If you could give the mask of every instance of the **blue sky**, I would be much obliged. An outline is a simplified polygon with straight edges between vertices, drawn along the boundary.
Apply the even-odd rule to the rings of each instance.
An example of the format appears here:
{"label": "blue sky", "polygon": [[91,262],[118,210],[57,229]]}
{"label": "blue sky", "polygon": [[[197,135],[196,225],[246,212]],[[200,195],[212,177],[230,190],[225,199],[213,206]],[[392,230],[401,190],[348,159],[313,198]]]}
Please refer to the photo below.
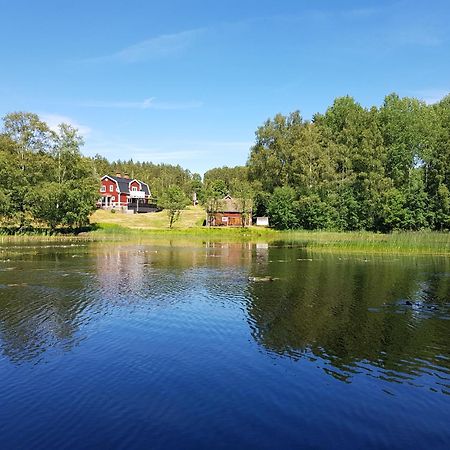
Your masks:
{"label": "blue sky", "polygon": [[450,1],[303,1],[299,0],[159,1],[0,1],[1,28],[0,115],[19,110],[36,112],[53,126],[62,121],[73,123],[85,137],[84,154],[100,153],[110,159],[132,159],[178,164],[200,174],[214,166],[245,164],[256,128],[269,117],[299,109],[305,118],[324,111],[337,96],[352,95],[365,106],[381,104],[384,96],[392,91],[434,102],[450,91]]}

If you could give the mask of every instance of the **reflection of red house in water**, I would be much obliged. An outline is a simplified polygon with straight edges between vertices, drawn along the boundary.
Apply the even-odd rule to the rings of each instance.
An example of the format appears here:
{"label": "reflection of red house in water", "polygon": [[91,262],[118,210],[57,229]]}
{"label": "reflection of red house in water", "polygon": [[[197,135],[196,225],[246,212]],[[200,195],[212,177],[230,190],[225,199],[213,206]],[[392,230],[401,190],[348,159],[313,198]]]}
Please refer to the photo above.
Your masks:
{"label": "reflection of red house in water", "polygon": [[132,210],[136,212],[145,212],[156,211],[156,205],[154,204],[148,184],[136,179],[132,179],[125,173],[123,177],[119,172],[114,176],[106,175],[101,178],[100,199],[97,206],[105,209],[120,208],[126,210]]}

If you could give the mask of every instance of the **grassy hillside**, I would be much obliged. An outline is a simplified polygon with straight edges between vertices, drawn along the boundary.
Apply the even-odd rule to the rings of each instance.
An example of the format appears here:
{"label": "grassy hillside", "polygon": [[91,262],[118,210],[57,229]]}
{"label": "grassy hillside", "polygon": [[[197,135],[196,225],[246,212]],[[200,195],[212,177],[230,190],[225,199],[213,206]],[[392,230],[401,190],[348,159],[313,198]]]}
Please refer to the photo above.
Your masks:
{"label": "grassy hillside", "polygon": [[[91,223],[104,224],[110,224],[119,225],[123,227],[135,229],[163,229],[168,228],[168,219],[167,212],[163,211],[154,213],[140,214],[134,214],[112,213],[109,211],[99,209],[91,217]],[[187,209],[182,211],[179,220],[174,224],[173,228],[179,229],[183,229],[201,226],[206,217],[205,210],[199,206],[189,206]]]}

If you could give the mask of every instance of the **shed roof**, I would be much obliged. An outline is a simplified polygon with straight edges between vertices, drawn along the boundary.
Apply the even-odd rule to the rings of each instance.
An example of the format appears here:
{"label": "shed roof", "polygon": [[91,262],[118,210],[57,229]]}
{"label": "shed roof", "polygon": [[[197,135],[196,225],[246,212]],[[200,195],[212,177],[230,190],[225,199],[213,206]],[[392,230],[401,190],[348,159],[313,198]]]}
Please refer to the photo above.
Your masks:
{"label": "shed roof", "polygon": [[[217,205],[214,211],[210,211],[208,212],[231,213],[242,213],[242,199],[238,198],[232,198],[229,194],[222,199],[217,201]],[[250,200],[246,200],[247,206],[250,202]]]}

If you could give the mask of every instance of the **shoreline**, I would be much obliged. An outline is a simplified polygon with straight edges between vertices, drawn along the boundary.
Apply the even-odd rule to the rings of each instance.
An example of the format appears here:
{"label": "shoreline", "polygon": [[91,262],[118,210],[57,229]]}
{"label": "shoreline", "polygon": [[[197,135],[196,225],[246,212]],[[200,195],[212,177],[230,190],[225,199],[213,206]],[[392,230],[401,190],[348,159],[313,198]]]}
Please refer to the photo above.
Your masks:
{"label": "shoreline", "polygon": [[396,232],[388,234],[374,233],[366,231],[341,232],[337,231],[314,231],[302,230],[280,231],[272,229],[251,227],[247,228],[208,228],[200,227],[164,229],[158,228],[132,228],[116,224],[102,223],[94,223],[94,230],[75,234],[60,234],[48,235],[42,234],[0,235],[0,245],[31,242],[112,242],[135,241],[182,241],[187,239],[191,241],[208,241],[214,243],[260,243],[301,246],[308,250],[355,253],[400,254],[450,256],[450,233],[446,232],[423,231],[413,232]]}

